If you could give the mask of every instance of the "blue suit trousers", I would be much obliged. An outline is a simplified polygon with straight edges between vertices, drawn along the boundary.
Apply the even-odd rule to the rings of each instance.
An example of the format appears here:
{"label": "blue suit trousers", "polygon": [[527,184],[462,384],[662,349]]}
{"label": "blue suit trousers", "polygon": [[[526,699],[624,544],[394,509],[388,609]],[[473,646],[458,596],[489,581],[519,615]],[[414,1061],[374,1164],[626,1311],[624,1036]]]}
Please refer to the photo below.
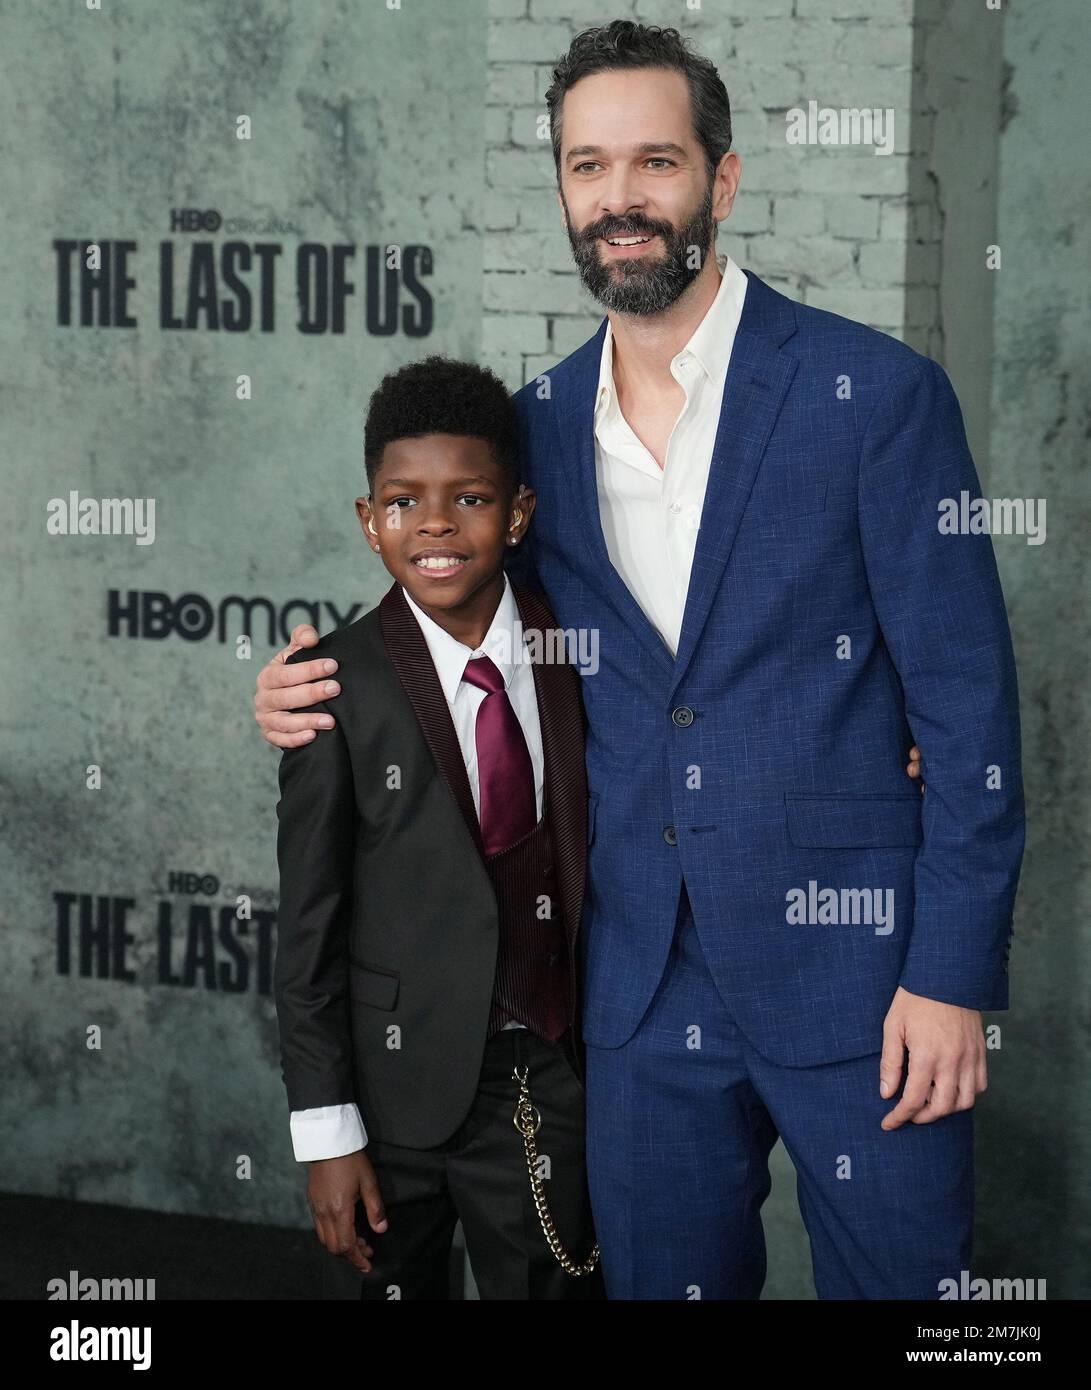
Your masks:
{"label": "blue suit trousers", "polygon": [[632,1038],[617,1048],[587,1046],[588,1179],[608,1299],[757,1299],[766,1277],[766,1252],[760,1212],[771,1185],[767,1159],[779,1135],[796,1169],[799,1207],[810,1239],[816,1292],[821,1299],[938,1299],[940,1281],[969,1268],[973,1214],[973,1109],[887,1132],[879,1124],[901,1096],[883,1100],[879,1091],[880,1037],[874,1054],[806,1068],[772,1064],[751,1045],[724,1004],[705,962],[698,929],[683,885],[670,957],[658,990]]}

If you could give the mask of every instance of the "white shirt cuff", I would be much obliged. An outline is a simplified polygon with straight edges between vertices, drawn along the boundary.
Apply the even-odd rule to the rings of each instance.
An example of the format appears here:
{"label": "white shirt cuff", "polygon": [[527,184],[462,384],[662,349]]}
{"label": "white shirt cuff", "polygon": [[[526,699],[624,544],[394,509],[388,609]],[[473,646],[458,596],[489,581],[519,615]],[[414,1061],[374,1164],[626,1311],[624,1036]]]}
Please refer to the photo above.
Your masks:
{"label": "white shirt cuff", "polygon": [[322,1160],[346,1155],[366,1147],[368,1140],[358,1106],[355,1102],[290,1112],[290,1127],[295,1159],[301,1162]]}

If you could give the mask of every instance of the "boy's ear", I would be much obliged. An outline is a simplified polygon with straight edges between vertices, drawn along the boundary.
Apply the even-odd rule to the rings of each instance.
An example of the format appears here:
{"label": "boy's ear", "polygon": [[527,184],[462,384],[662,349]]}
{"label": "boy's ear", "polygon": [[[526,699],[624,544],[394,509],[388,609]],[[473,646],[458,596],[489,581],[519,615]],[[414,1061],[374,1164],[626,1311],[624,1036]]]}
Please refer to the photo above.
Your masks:
{"label": "boy's ear", "polygon": [[508,544],[515,545],[521,541],[529,525],[536,503],[536,493],[521,482],[512,501],[507,534]]}
{"label": "boy's ear", "polygon": [[366,539],[373,550],[378,553],[380,549],[377,523],[375,519],[370,497],[358,497],[355,502],[355,509]]}

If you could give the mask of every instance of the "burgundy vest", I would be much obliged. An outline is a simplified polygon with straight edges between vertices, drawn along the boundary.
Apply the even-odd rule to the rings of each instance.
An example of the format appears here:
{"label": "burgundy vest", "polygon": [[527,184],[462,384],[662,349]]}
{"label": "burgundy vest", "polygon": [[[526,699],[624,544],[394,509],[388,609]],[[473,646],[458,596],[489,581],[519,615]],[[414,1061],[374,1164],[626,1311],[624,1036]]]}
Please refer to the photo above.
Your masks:
{"label": "burgundy vest", "polygon": [[547,813],[533,830],[511,846],[483,859],[497,898],[499,934],[495,980],[487,1036],[491,1037],[510,1021],[520,1022],[547,1042],[555,1042],[572,1022],[572,962],[570,958],[563,909],[558,893],[549,818]]}

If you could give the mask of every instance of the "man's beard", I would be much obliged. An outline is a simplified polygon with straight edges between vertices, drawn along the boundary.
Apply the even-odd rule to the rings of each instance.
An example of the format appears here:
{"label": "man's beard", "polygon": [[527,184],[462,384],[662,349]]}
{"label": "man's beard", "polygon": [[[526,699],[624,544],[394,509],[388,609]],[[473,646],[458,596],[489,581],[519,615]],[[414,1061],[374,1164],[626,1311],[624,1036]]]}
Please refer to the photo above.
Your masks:
{"label": "man's beard", "polygon": [[[710,180],[701,204],[689,222],[677,229],[670,222],[652,221],[637,213],[624,217],[607,215],[575,232],[565,203],[569,240],[583,286],[608,310],[626,315],[656,315],[671,307],[699,274],[711,243],[714,225],[712,214],[713,185]],[[644,256],[610,262],[604,261],[597,241],[603,236],[660,235],[664,244],[664,255],[656,257]]]}

